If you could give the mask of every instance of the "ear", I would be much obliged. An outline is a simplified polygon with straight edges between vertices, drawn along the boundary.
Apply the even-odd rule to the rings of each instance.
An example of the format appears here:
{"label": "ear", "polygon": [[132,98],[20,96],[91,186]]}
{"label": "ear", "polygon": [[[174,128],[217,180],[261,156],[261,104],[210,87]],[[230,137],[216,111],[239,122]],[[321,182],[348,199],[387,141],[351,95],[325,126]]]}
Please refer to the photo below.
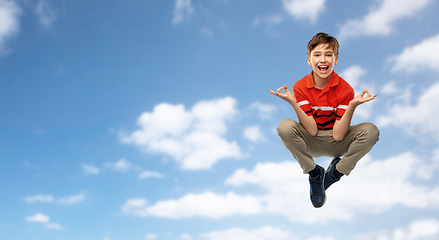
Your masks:
{"label": "ear", "polygon": [[311,60],[308,54],[307,57],[307,61],[309,66],[313,65],[311,64]]}
{"label": "ear", "polygon": [[338,61],[338,54],[335,58],[334,65],[337,65]]}

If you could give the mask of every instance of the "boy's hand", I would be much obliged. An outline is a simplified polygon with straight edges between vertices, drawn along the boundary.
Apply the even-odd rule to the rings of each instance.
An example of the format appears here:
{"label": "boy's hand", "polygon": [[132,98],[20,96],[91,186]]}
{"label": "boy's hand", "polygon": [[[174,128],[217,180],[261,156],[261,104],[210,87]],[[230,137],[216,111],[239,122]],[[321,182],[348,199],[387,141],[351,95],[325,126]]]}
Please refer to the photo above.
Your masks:
{"label": "boy's hand", "polygon": [[[297,103],[297,102],[293,94],[291,93],[286,85],[284,85],[281,87],[275,92],[270,89],[269,88],[269,92],[276,96],[277,96],[291,104]],[[286,90],[285,91],[285,93],[281,92],[282,89]]]}
{"label": "boy's hand", "polygon": [[366,88],[362,93],[356,96],[349,104],[351,105],[351,104],[355,107],[356,107],[361,104],[372,100],[377,96],[376,94],[372,96],[368,90]]}

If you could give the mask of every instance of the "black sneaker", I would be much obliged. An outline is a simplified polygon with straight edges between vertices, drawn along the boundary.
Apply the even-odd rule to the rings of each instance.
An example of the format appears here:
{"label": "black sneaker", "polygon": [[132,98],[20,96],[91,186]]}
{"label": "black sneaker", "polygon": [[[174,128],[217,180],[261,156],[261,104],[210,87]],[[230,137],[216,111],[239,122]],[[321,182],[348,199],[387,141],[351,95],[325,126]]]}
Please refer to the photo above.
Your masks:
{"label": "black sneaker", "polygon": [[326,196],[324,186],[324,181],[325,175],[324,177],[325,172],[324,168],[318,165],[317,164],[316,169],[321,173],[315,177],[313,177],[309,176],[310,190],[310,198],[312,203],[315,208],[319,208],[323,206],[324,205],[326,200]]}
{"label": "black sneaker", "polygon": [[325,172],[324,187],[325,190],[329,188],[332,184],[340,180],[341,177],[337,177],[335,174],[336,165],[341,159],[337,157],[332,160],[327,169]]}

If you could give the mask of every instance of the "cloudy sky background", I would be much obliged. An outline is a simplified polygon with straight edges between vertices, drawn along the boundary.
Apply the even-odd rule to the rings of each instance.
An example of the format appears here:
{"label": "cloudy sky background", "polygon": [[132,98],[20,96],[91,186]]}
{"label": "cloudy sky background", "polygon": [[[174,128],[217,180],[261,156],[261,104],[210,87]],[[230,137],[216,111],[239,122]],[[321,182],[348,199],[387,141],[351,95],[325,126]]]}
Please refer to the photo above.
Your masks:
{"label": "cloudy sky background", "polygon": [[[439,114],[437,110],[439,91],[439,26],[437,22],[439,2],[431,0],[378,0],[366,1],[312,0],[233,1],[229,0],[114,0],[106,1],[0,0],[0,239],[17,240],[32,239],[134,240],[138,239],[229,240],[423,240],[439,238]],[[320,209],[313,209],[309,199],[307,178],[275,133],[276,125],[285,118],[296,118],[288,104],[267,92],[285,84],[290,87],[311,70],[306,61],[306,44],[320,30],[338,37],[341,45],[339,63],[334,69],[359,92],[366,88],[379,97],[357,109],[352,123],[374,122],[381,130],[380,141],[351,174],[330,188],[326,205]],[[317,162],[326,167],[331,158],[318,158]]]}

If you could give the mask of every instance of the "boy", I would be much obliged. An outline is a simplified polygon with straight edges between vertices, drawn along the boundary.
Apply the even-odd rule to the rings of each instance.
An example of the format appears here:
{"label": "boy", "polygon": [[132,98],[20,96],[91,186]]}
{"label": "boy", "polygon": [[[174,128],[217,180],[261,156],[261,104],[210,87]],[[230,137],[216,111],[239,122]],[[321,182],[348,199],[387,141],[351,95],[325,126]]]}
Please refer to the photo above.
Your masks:
{"label": "boy", "polygon": [[[350,126],[354,111],[361,104],[373,100],[377,95],[371,95],[367,89],[354,98],[354,89],[344,80],[335,73],[333,69],[338,61],[338,41],[333,37],[325,33],[318,33],[308,42],[307,59],[308,63],[312,68],[312,72],[295,83],[292,94],[285,85],[276,91],[268,90],[273,94],[288,102],[293,108],[300,123],[290,119],[283,120],[276,129],[283,143],[298,162],[304,173],[309,173],[310,193],[310,198],[314,207],[318,208],[323,206],[326,200],[325,190],[334,183],[340,180],[343,175],[349,175],[359,160],[372,149],[379,138],[379,130],[373,123],[366,123]],[[326,170],[314,162],[313,157],[329,156],[334,158]]]}

